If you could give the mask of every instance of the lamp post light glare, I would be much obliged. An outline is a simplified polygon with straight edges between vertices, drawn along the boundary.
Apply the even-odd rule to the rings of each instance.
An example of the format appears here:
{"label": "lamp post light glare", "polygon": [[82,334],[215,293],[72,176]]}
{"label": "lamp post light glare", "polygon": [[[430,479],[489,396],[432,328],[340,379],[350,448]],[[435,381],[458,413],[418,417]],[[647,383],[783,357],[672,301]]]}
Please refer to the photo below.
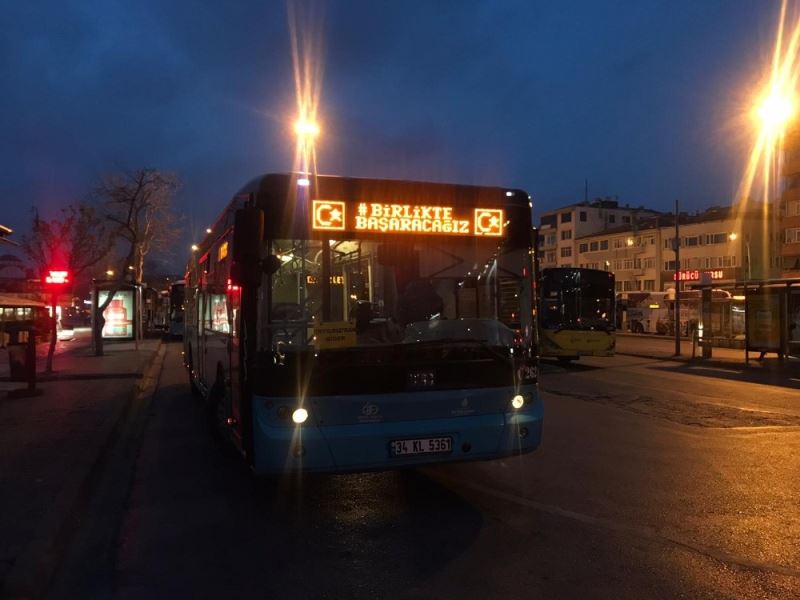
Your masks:
{"label": "lamp post light glare", "polygon": [[110,269],[106,271],[106,275],[109,277],[113,277],[115,273],[112,269]]}
{"label": "lamp post light glare", "polygon": [[191,246],[191,250],[194,252],[198,251],[199,250],[199,246],[196,244],[192,244]]}
{"label": "lamp post light glare", "polygon": [[734,241],[736,240],[738,236],[737,235],[735,232],[733,232],[729,234],[729,240]]}
{"label": "lamp post light glare", "polygon": [[788,93],[784,93],[776,89],[772,89],[759,103],[755,110],[756,115],[761,122],[765,132],[771,136],[778,136],[782,135],[788,122],[791,120],[795,112],[795,105],[794,100]]}
{"label": "lamp post light glare", "polygon": [[316,138],[320,132],[320,126],[315,122],[304,118],[300,118],[294,122],[294,130],[298,138],[310,139]]}

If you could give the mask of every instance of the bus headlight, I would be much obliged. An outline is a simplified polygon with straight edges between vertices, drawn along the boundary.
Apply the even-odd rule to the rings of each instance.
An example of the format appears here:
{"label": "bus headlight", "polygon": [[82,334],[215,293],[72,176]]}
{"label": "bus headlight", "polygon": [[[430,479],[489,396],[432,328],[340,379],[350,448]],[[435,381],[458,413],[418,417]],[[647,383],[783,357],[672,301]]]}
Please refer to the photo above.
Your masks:
{"label": "bus headlight", "polygon": [[298,424],[302,424],[307,420],[308,416],[308,411],[303,408],[297,408],[292,414],[292,419],[294,423]]}
{"label": "bus headlight", "polygon": [[519,394],[517,394],[512,398],[511,403],[514,409],[521,409],[525,402],[525,400],[523,396]]}

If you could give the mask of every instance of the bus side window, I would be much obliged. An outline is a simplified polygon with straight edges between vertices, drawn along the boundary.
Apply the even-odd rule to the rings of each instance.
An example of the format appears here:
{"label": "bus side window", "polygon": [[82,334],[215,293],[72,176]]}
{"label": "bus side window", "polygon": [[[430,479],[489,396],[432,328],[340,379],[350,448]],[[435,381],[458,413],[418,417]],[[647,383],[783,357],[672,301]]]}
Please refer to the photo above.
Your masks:
{"label": "bus side window", "polygon": [[208,312],[209,318],[208,327],[213,331],[226,334],[230,333],[230,325],[228,316],[227,299],[227,294],[208,294],[209,303],[208,301],[209,310]]}

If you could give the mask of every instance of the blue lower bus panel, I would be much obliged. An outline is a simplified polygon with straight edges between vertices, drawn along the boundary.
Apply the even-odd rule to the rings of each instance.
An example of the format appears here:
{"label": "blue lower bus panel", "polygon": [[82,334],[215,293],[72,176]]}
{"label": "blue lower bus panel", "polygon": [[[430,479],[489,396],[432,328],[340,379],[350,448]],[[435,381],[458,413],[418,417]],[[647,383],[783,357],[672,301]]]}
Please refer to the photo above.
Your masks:
{"label": "blue lower bus panel", "polygon": [[300,425],[293,423],[292,412],[298,407],[286,398],[254,397],[254,470],[261,474],[301,471],[349,472],[410,467],[428,464],[497,458],[536,450],[541,441],[543,406],[535,386],[525,386],[517,392],[526,399],[521,409],[512,408],[510,400],[516,393],[510,388],[473,389],[374,395],[314,397],[307,399],[308,418]]}

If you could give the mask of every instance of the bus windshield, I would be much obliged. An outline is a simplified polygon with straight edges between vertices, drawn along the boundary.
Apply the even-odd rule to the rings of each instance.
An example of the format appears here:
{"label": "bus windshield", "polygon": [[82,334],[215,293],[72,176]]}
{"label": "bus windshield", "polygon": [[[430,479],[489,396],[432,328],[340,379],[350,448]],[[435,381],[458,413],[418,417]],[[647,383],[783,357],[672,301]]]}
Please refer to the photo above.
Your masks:
{"label": "bus windshield", "polygon": [[[344,340],[332,347],[372,347],[376,346],[447,343],[477,344],[505,347],[531,342],[530,273],[528,248],[510,249],[503,240],[467,237],[413,240],[372,237],[367,239],[307,240],[274,240],[271,252],[280,259],[280,267],[272,277],[270,319],[272,346],[282,351],[307,348],[326,349],[319,335],[325,324],[349,323]],[[330,254],[324,256],[326,243]]]}
{"label": "bus windshield", "polygon": [[615,300],[614,280],[612,273],[587,269],[558,268],[543,270],[541,280],[542,316],[542,327],[546,329],[579,329],[583,330],[596,329],[609,331],[615,328],[615,318],[614,314]]}

